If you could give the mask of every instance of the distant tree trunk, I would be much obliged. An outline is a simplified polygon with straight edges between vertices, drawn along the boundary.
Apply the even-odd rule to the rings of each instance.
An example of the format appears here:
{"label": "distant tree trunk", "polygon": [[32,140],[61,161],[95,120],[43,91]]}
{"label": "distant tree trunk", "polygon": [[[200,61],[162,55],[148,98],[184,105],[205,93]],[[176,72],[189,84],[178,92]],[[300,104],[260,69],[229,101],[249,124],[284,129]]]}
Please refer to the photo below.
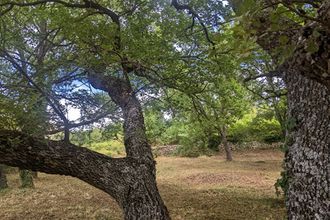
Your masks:
{"label": "distant tree trunk", "polygon": [[326,87],[317,82],[307,78],[296,72],[290,72],[286,74],[285,80],[288,88],[288,118],[289,130],[288,152],[285,159],[289,182],[289,188],[287,194],[287,199],[288,215],[289,219],[329,219],[330,215],[330,205],[329,201],[330,197],[330,105],[330,97]]}
{"label": "distant tree trunk", "polygon": [[4,168],[0,163],[0,190],[4,189],[8,187],[6,175],[4,169]]}
{"label": "distant tree trunk", "polygon": [[228,143],[227,136],[227,129],[224,125],[220,131],[221,140],[224,146],[224,147],[226,154],[226,159],[227,161],[231,161],[233,160],[232,157],[232,152],[230,147]]}
{"label": "distant tree trunk", "polygon": [[38,179],[38,172],[34,171],[31,171],[31,174],[34,179]]}
{"label": "distant tree trunk", "polygon": [[[273,106],[274,114],[275,112],[275,117],[280,124],[282,136],[284,138],[286,135],[286,115],[284,111],[280,109],[280,99],[277,98],[279,97],[274,96],[272,97],[271,98]],[[268,83],[271,87],[274,93],[278,96],[276,89],[274,84],[273,79],[272,77],[268,77],[266,78]]]}
{"label": "distant tree trunk", "polygon": [[21,187],[24,188],[33,188],[34,186],[32,174],[32,171],[21,169],[19,169],[19,174],[21,183]]}

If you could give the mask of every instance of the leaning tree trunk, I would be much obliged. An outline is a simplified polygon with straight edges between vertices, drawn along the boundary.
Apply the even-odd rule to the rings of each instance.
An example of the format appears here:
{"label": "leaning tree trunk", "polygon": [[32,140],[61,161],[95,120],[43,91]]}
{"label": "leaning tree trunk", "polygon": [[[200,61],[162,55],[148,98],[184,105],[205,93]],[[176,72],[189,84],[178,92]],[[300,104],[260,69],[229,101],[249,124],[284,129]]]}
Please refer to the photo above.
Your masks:
{"label": "leaning tree trunk", "polygon": [[150,145],[148,143],[146,135],[143,115],[141,106],[132,89],[129,81],[109,76],[105,76],[101,73],[95,74],[89,74],[89,81],[93,87],[107,92],[113,101],[123,110],[124,124],[124,140],[127,157],[125,158],[135,164],[136,164],[131,171],[131,176],[124,187],[129,191],[125,196],[120,198],[120,203],[124,211],[125,219],[170,219],[167,209],[159,193],[156,182],[156,176],[155,161],[154,161]]}
{"label": "leaning tree trunk", "polygon": [[227,136],[227,131],[226,127],[223,127],[220,132],[221,140],[224,146],[224,147],[226,154],[226,159],[227,161],[231,161],[233,160],[232,156],[232,152],[230,147],[228,143]]}
{"label": "leaning tree trunk", "polygon": [[150,146],[146,138],[144,122],[141,105],[132,90],[128,81],[98,73],[90,76],[89,80],[93,87],[106,91],[115,103],[122,108],[124,120],[124,138],[127,158],[113,158],[61,141],[49,141],[19,132],[0,130],[0,163],[31,170],[54,174],[69,175],[80,179],[106,192],[116,200],[122,209],[126,220],[134,220],[138,219],[149,220],[166,220],[170,219],[168,211],[159,193],[156,182],[156,175],[155,163]]}
{"label": "leaning tree trunk", "polygon": [[144,121],[141,107],[137,99],[132,96],[122,107],[123,109],[125,122],[124,123],[124,131],[125,135],[124,139],[126,148],[127,157],[133,161],[137,161],[139,165],[134,170],[136,178],[132,180],[129,186],[129,192],[122,201],[126,219],[165,219],[168,215],[167,210],[161,198],[157,188],[156,179],[155,163],[150,149],[151,149],[147,141],[145,133]]}
{"label": "leaning tree trunk", "polygon": [[126,220],[145,219],[166,220],[170,219],[168,212],[159,194],[156,183],[154,168],[148,164],[140,160],[131,157],[121,158],[111,158],[88,149],[80,147],[61,141],[48,141],[27,135],[20,132],[0,130],[0,162],[12,166],[17,166],[24,169],[35,170],[51,174],[69,175],[80,179],[104,191],[114,198],[123,210],[124,214]]}
{"label": "leaning tree trunk", "polygon": [[8,187],[6,175],[4,169],[4,168],[0,163],[0,190],[4,189]]}
{"label": "leaning tree trunk", "polygon": [[285,159],[286,169],[288,173],[289,183],[289,188],[287,194],[287,199],[288,215],[289,219],[328,219],[330,216],[330,162],[330,97],[326,87],[315,81],[309,79],[296,72],[290,72],[286,74],[285,80],[288,88],[288,122],[290,127],[288,152]]}

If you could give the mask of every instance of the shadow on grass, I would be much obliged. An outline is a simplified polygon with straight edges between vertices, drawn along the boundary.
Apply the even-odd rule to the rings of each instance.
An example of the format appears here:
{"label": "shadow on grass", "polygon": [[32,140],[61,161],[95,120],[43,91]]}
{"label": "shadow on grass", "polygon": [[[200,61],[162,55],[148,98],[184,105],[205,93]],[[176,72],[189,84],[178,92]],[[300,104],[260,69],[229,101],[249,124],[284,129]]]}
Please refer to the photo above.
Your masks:
{"label": "shadow on grass", "polygon": [[[121,219],[121,211],[114,201],[110,199],[108,195],[74,178],[41,174],[39,179],[36,182],[36,189],[25,192],[15,187],[18,183],[18,179],[16,174],[11,174],[9,180],[11,188],[0,193],[0,219],[110,219]],[[212,220],[273,219],[285,219],[285,211],[284,200],[262,190],[243,187],[225,186],[218,185],[216,189],[209,189],[207,185],[202,189],[195,189],[193,185],[182,181],[177,177],[178,182],[174,184],[170,182],[159,181],[159,189],[173,220]]]}
{"label": "shadow on grass", "polygon": [[229,188],[207,190],[187,189],[174,185],[160,184],[159,188],[173,219],[206,219],[210,220],[215,219],[220,220],[233,219],[285,219],[285,206],[283,198],[272,197],[266,194],[262,194],[256,190],[249,190],[237,188]]}

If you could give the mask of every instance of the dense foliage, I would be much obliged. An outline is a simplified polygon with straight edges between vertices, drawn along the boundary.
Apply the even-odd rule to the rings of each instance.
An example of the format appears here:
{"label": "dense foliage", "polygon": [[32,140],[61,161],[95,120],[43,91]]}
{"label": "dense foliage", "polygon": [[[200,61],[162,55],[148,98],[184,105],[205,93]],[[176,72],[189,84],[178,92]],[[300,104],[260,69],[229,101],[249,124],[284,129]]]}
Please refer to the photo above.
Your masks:
{"label": "dense foliage", "polygon": [[[300,173],[315,177],[311,180],[320,188],[323,183],[324,167],[328,160],[317,156],[325,154],[327,135],[329,76],[329,19],[330,4],[326,1],[288,1],[241,0],[223,1],[209,0],[173,1],[155,1],[133,0],[124,1],[88,0],[27,0],[23,1],[5,0],[0,2],[0,126],[8,130],[3,135],[16,136],[20,133],[41,139],[63,139],[63,147],[69,146],[70,142],[96,150],[108,154],[114,154],[108,145],[116,143],[116,153],[124,145],[127,156],[122,163],[81,148],[71,148],[72,151],[115,163],[117,165],[106,167],[111,171],[98,173],[105,175],[123,167],[131,172],[123,179],[121,175],[114,181],[122,181],[121,189],[136,193],[131,199],[135,201],[149,201],[154,204],[135,203],[123,196],[123,191],[102,185],[97,186],[116,198],[124,208],[127,220],[153,206],[152,214],[159,213],[164,220],[169,218],[168,212],[158,192],[155,175],[155,165],[149,142],[155,145],[178,144],[177,153],[186,156],[196,156],[218,150],[223,144],[228,160],[232,160],[228,141],[236,144],[254,141],[270,143],[284,141],[288,149],[285,176],[290,176],[293,183],[289,205],[294,220],[300,216],[311,217],[316,210],[325,210],[326,190],[321,195],[316,207],[304,202],[305,207],[311,207],[309,215],[301,214],[305,209],[299,207],[300,201],[311,200],[302,188],[311,186],[306,178],[302,179]],[[91,184],[100,184],[91,175],[68,173],[73,176],[82,176]],[[11,164],[20,163],[35,170],[34,165],[12,158]],[[290,182],[285,178],[277,184],[284,187]],[[3,154],[7,153],[8,139],[3,144]],[[61,148],[49,149],[50,144],[41,149],[50,152]],[[319,218],[325,211],[320,212],[313,216]],[[63,172],[63,166],[52,172]],[[151,199],[145,199],[148,193],[155,197]],[[15,148],[24,142],[9,145]],[[137,178],[136,173],[143,174],[143,178]],[[52,166],[41,167],[48,171]],[[305,159],[316,164],[304,163]],[[76,111],[74,119],[69,115]],[[95,161],[91,166],[99,167]],[[40,147],[46,143],[38,142]],[[54,159],[66,159],[59,156]],[[78,156],[76,163],[81,163]]]}

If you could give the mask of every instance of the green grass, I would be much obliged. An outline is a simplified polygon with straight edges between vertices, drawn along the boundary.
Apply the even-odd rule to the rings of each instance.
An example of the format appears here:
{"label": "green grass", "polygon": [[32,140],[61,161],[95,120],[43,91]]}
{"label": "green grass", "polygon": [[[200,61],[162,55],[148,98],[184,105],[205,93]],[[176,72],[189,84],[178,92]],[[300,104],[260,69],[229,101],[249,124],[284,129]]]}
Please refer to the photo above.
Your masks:
{"label": "green grass", "polygon": [[116,140],[110,140],[112,141],[96,142],[91,144],[87,146],[84,147],[86,147],[97,152],[113,157],[121,157],[125,156],[124,144],[120,141]]}
{"label": "green grass", "polygon": [[[170,212],[172,219],[177,220],[185,219],[190,220],[208,220],[217,219],[232,220],[285,219],[285,212],[284,201],[282,197],[276,197],[274,186],[275,180],[279,177],[283,155],[280,151],[268,150],[253,150],[255,151],[234,152],[234,162],[226,162],[223,155],[219,156],[191,158],[167,157],[157,157],[157,179],[160,192]],[[8,176],[10,188],[0,193],[0,220],[28,219],[100,219],[121,219],[122,215],[118,206],[107,194],[75,178],[53,175],[41,174],[39,179],[35,183],[35,189],[19,190],[18,174],[10,173]]]}

